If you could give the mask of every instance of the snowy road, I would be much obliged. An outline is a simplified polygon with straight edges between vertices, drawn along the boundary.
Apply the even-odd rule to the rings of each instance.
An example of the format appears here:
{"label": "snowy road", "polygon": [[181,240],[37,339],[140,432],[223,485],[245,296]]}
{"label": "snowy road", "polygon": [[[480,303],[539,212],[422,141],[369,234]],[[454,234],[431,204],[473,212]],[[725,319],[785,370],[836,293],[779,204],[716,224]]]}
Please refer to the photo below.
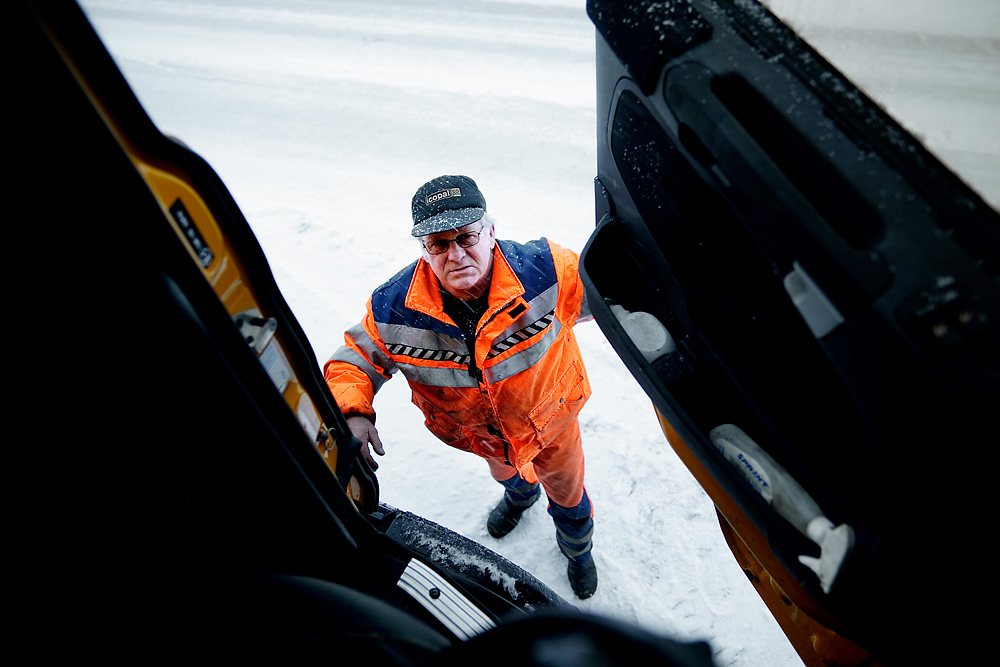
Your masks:
{"label": "snowy road", "polygon": [[[358,321],[371,290],[417,256],[409,232],[409,201],[414,189],[432,176],[463,172],[477,179],[498,222],[499,237],[526,240],[545,235],[579,252],[593,228],[593,179],[595,171],[594,33],[581,0],[529,0],[514,2],[258,0],[84,0],[83,6],[155,122],[205,157],[225,180],[257,234],[283,292],[322,361],[341,343],[343,330]],[[735,562],[719,531],[713,505],[665,443],[648,401],[593,323],[576,328],[595,393],[581,417],[588,462],[588,489],[596,506],[595,552],[602,580],[597,594],[579,607],[635,622],[678,639],[707,639],[719,665],[792,665],[801,663]],[[889,2],[896,12],[919,5],[918,32],[905,33],[889,13],[873,25],[856,3],[772,1],[827,53],[838,50],[854,65],[848,74],[872,88],[942,156],[970,174],[994,202],[1000,201],[998,120],[997,34],[996,13],[987,11],[992,0]],[[484,518],[501,493],[479,460],[441,446],[426,430],[402,380],[388,383],[377,400],[378,425],[388,452],[379,471],[383,501],[425,516],[485,544],[526,568],[567,598],[572,597],[548,516],[540,506],[528,513],[521,528],[500,542],[487,536]],[[926,89],[905,73],[933,47],[968,55],[977,65],[959,62],[936,78],[951,87]],[[939,16],[964,7],[965,23],[938,39]],[[952,124],[961,105],[969,114]]]}

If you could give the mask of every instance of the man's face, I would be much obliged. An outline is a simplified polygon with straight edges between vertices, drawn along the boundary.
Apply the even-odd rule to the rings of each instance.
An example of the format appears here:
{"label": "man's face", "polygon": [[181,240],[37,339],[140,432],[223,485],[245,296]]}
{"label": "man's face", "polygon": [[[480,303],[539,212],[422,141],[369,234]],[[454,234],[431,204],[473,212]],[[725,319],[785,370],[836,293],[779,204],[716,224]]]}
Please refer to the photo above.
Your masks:
{"label": "man's face", "polygon": [[[482,220],[470,225],[457,229],[421,237],[421,242],[424,247],[423,256],[430,266],[444,289],[454,296],[464,300],[476,298],[485,294],[490,285],[495,237],[493,227]],[[452,241],[469,232],[481,232],[478,243],[472,246],[463,248],[457,242],[449,242],[447,251],[436,255],[428,253],[427,246],[434,241]]]}

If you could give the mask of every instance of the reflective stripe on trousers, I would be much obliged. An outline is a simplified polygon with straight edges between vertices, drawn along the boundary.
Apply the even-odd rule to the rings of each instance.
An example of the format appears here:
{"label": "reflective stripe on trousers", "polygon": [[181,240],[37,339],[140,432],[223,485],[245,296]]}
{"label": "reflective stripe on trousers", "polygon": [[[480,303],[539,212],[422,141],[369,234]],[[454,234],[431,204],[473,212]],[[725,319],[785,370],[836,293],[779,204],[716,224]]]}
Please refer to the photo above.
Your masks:
{"label": "reflective stripe on trousers", "polygon": [[[586,560],[591,555],[594,526],[592,505],[585,488],[579,503],[571,507],[564,507],[549,499],[548,512],[555,524],[557,543],[566,557],[575,560]],[[499,482],[506,488],[505,497],[512,506],[519,507],[530,506],[540,492],[539,484],[526,481],[521,475],[515,474],[512,478]]]}

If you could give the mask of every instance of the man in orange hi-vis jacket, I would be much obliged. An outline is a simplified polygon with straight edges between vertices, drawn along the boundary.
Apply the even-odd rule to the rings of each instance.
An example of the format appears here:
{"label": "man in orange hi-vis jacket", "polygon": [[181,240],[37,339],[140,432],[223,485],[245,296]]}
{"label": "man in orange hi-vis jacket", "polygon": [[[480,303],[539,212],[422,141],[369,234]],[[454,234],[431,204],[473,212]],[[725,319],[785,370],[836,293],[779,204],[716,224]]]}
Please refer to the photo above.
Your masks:
{"label": "man in orange hi-vis jacket", "polygon": [[578,255],[544,239],[522,244],[496,239],[493,220],[486,214],[486,202],[474,181],[466,176],[441,176],[421,186],[412,199],[413,235],[421,241],[421,257],[372,293],[363,322],[345,332],[345,343],[325,365],[325,378],[367,460],[376,468],[368,444],[381,456],[385,453],[375,427],[374,394],[398,369],[408,381],[429,430],[446,444],[478,455],[487,461],[492,476],[505,487],[505,494],[486,521],[490,534],[498,538],[508,534],[545,489],[560,548],[568,559],[568,576],[576,596],[587,599],[597,588],[597,572],[592,554],[593,512],[584,484],[584,458],[577,415],[591,392],[572,326],[590,316],[578,270]]}

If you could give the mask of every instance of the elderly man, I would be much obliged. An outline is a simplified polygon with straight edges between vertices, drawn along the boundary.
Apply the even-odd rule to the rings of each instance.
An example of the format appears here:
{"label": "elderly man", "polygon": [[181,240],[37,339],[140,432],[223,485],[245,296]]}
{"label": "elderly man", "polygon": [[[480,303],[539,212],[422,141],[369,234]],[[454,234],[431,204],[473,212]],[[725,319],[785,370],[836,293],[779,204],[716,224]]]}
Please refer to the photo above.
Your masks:
{"label": "elderly man", "polygon": [[524,244],[496,240],[494,223],[486,213],[486,201],[473,180],[464,176],[441,176],[419,188],[412,200],[413,234],[421,242],[421,257],[372,293],[364,321],[345,333],[345,343],[325,365],[325,378],[367,460],[377,468],[368,446],[383,456],[385,452],[375,427],[374,394],[398,369],[408,379],[414,402],[423,411],[427,428],[446,444],[484,457],[494,478],[505,487],[504,496],[487,518],[488,533],[499,539],[515,528],[523,512],[536,502],[544,489],[556,528],[557,543],[568,559],[567,573],[576,596],[589,598],[597,588],[597,571],[591,552],[593,527],[591,502],[584,487],[584,461],[577,415],[591,392],[572,326],[589,317],[576,254],[544,239]]}

